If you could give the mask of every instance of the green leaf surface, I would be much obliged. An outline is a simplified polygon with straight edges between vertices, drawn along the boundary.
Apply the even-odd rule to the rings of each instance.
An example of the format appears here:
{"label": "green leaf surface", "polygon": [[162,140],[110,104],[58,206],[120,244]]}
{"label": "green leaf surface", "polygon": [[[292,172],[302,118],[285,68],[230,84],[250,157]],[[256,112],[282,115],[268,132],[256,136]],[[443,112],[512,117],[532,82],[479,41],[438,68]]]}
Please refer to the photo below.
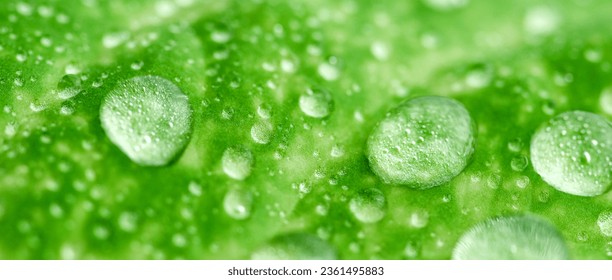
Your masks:
{"label": "green leaf surface", "polygon": [[[233,1],[191,0],[5,0],[0,7],[0,231],[0,259],[246,259],[255,258],[450,259],[458,240],[474,226],[498,216],[529,215],[540,217],[560,233],[572,259],[612,259],[611,219],[612,191],[588,198],[564,193],[547,184],[532,166],[530,150],[532,136],[545,122],[564,112],[578,110],[594,113],[607,120],[609,136],[612,116],[612,31],[609,21],[612,2],[604,0],[580,1],[537,1],[433,0],[409,1],[237,0]],[[368,159],[367,142],[376,125],[405,100],[428,95],[451,97],[466,107],[475,125],[475,149],[466,168],[450,181],[426,190],[385,183],[373,172]],[[106,97],[128,79],[156,75],[177,86],[188,98],[191,115],[190,139],[176,157],[162,166],[144,166],[132,160],[111,140],[101,122],[100,109]],[[599,154],[600,181],[612,175],[610,148]]]}

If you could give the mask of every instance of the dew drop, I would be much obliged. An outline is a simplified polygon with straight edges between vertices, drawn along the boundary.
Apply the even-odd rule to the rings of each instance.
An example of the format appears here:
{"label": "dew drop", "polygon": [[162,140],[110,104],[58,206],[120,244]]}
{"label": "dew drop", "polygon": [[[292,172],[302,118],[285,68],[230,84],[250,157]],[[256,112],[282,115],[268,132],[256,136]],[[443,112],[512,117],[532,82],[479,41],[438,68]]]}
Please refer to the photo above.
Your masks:
{"label": "dew drop", "polygon": [[360,191],[357,195],[350,200],[349,204],[349,208],[354,217],[358,220],[363,223],[375,223],[381,220],[385,216],[386,210],[386,202],[384,194],[378,189],[372,188]]}
{"label": "dew drop", "polygon": [[612,153],[612,125],[603,117],[595,114],[579,111],[571,111],[559,115],[542,125],[536,132],[532,138],[531,149],[531,158],[534,169],[546,182],[558,190],[567,193],[580,196],[597,196],[607,191],[612,184],[612,161],[610,157]]}
{"label": "dew drop", "polygon": [[601,234],[607,237],[612,237],[612,210],[604,210],[606,211],[602,211],[598,217],[597,222],[597,224],[600,230]]}
{"label": "dew drop", "polygon": [[326,63],[321,63],[318,67],[318,72],[320,76],[324,79],[328,81],[334,81],[338,79],[340,74],[340,73],[339,69],[335,66],[325,62]]}
{"label": "dew drop", "polygon": [[136,214],[135,214],[131,212],[123,212],[119,215],[118,220],[118,224],[120,229],[126,232],[133,232],[136,230],[137,224],[137,219]]}
{"label": "dew drop", "polygon": [[140,76],[120,82],[105,98],[102,104],[100,115],[102,126],[111,141],[133,161],[138,164],[146,166],[159,166],[166,165],[180,154],[189,141],[191,133],[191,117],[192,113],[189,105],[188,98],[177,86],[164,78],[153,76]]}
{"label": "dew drop", "polygon": [[486,220],[474,226],[461,236],[453,251],[452,258],[462,260],[536,260],[569,259],[569,254],[566,245],[561,235],[553,225],[543,219],[531,216],[513,216],[509,217],[502,217]]}
{"label": "dew drop", "polygon": [[271,140],[273,133],[273,125],[268,122],[259,122],[257,123],[256,123],[251,127],[250,134],[253,141],[259,144],[268,144]]}
{"label": "dew drop", "polygon": [[222,157],[222,167],[224,172],[230,177],[237,180],[243,180],[248,177],[251,173],[253,167],[254,159],[251,151],[245,148],[239,147],[232,147],[225,150]]}
{"label": "dew drop", "polygon": [[333,102],[331,94],[327,91],[322,89],[314,88],[309,88],[306,92],[300,96],[299,102],[299,106],[302,112],[308,116],[315,118],[322,118],[326,117],[331,114],[331,112],[333,109]]}
{"label": "dew drop", "polygon": [[466,167],[474,149],[474,124],[468,112],[462,104],[450,98],[433,96],[410,99],[391,111],[387,115],[374,129],[368,138],[367,151],[370,166],[376,175],[386,183],[406,185],[415,188],[428,188],[440,185],[449,181],[457,175]]}
{"label": "dew drop", "polygon": [[228,191],[225,196],[223,202],[223,206],[225,211],[227,215],[234,219],[239,220],[243,220],[247,218],[251,215],[251,211],[253,202],[253,196],[251,192],[247,190],[235,188]]}
{"label": "dew drop", "polygon": [[255,260],[334,260],[337,256],[335,250],[328,243],[316,236],[305,233],[291,233],[275,237],[266,244],[258,249],[252,254],[251,258]]}

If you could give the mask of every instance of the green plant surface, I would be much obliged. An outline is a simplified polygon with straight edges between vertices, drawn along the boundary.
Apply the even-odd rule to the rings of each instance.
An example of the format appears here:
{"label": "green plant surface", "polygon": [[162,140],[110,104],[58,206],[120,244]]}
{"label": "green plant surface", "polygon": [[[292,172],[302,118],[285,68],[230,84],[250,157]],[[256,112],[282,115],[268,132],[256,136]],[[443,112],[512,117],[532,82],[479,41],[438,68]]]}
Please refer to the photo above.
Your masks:
{"label": "green plant surface", "polygon": [[[0,6],[0,234],[0,259],[237,259],[266,258],[411,259],[450,259],[458,240],[475,225],[500,216],[531,215],[543,220],[559,233],[572,259],[612,259],[612,191],[588,197],[564,193],[545,182],[534,168],[530,151],[533,134],[560,113],[577,110],[595,113],[604,123],[599,141],[609,144],[612,114],[612,30],[609,21],[612,2],[605,0],[577,1],[518,0],[505,2],[478,0],[364,1],[200,0],[5,0]],[[473,121],[474,148],[466,167],[454,178],[427,190],[392,183],[373,170],[368,153],[368,140],[378,124],[406,100],[431,95],[449,97],[463,105]],[[134,160],[110,135],[101,110],[116,91],[123,92],[130,78],[160,76],[186,96],[190,111],[164,100],[158,108],[152,98],[120,103],[144,114],[125,125],[156,131],[167,152],[162,159],[146,153],[144,160]],[[604,184],[612,175],[610,147],[600,146],[597,165],[587,165]],[[182,131],[156,125],[150,119],[163,118],[166,107],[172,107],[172,120],[188,126],[184,142]],[[163,91],[171,86],[159,82],[149,90]],[[129,92],[124,98],[141,95]]]}

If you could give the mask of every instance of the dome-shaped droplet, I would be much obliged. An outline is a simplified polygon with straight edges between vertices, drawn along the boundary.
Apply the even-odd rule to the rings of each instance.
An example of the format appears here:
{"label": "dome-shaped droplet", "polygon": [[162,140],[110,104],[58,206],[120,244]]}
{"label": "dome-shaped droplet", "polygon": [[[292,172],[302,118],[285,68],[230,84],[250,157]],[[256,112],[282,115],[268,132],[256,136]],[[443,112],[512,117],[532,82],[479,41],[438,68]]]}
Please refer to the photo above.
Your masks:
{"label": "dome-shaped droplet", "polygon": [[251,173],[254,161],[251,151],[245,148],[236,147],[232,147],[225,150],[222,157],[222,167],[224,172],[230,177],[237,180],[243,180],[248,177]]}
{"label": "dome-shaped droplet", "polygon": [[179,88],[169,81],[163,78],[154,76],[141,76],[122,81],[107,95],[102,104],[100,115],[102,126],[111,141],[116,145],[132,160],[140,165],[151,166],[157,166],[166,165],[180,153],[188,143],[191,132],[191,111],[187,97]]}
{"label": "dome-shaped droplet", "polygon": [[336,252],[327,242],[313,235],[302,233],[292,233],[276,237],[265,245],[257,250],[252,255],[252,259],[259,260],[331,260],[336,259]]}
{"label": "dome-shaped droplet", "polygon": [[595,196],[606,192],[612,184],[612,124],[607,120],[599,115],[580,111],[571,111],[559,115],[543,125],[534,135],[531,142],[531,158],[534,169],[546,182],[558,190],[567,193],[580,196]]}
{"label": "dome-shaped droplet", "polygon": [[333,108],[333,102],[331,94],[327,91],[322,89],[309,88],[306,92],[300,96],[299,103],[300,108],[303,113],[310,117],[317,118],[323,118],[329,115]]}
{"label": "dome-shaped droplet", "polygon": [[465,233],[459,240],[453,251],[452,258],[463,260],[471,259],[482,260],[533,260],[566,259],[569,257],[568,250],[562,237],[555,227],[548,222],[539,218],[531,216],[512,216],[489,219],[474,226]]}
{"label": "dome-shaped droplet", "polygon": [[224,198],[223,205],[226,214],[234,219],[239,220],[247,219],[250,215],[253,202],[253,194],[248,190],[240,189],[232,189],[227,192]]}
{"label": "dome-shaped droplet", "polygon": [[466,108],[460,103],[450,98],[433,96],[427,96],[409,100],[393,110],[375,127],[368,139],[367,151],[370,165],[375,174],[386,183],[401,184],[416,188],[428,188],[446,183],[456,176],[466,167],[474,149],[474,124]]}
{"label": "dome-shaped droplet", "polygon": [[386,210],[386,202],[384,194],[378,189],[371,188],[369,189],[363,190],[350,200],[349,205],[349,209],[356,219],[363,223],[374,223],[379,221],[385,216]]}

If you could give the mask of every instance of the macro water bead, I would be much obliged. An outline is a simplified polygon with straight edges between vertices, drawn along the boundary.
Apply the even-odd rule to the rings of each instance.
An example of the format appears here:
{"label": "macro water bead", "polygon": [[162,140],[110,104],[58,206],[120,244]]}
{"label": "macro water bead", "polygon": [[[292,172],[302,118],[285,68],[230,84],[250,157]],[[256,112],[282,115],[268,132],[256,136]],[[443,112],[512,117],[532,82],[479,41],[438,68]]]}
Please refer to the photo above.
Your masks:
{"label": "macro water bead", "polygon": [[531,142],[531,155],[533,167],[546,183],[560,191],[579,196],[595,196],[600,195],[607,191],[612,184],[612,124],[603,117],[592,113],[577,111],[572,111],[558,115],[542,126],[534,135]]}
{"label": "macro water bead", "polygon": [[467,165],[474,150],[475,136],[475,125],[465,107],[460,103],[450,98],[434,96],[426,96],[408,100],[389,112],[385,118],[376,126],[368,138],[367,147],[367,155],[373,172],[383,181],[387,183],[406,185],[410,187],[422,189],[429,188],[446,183],[459,174]]}
{"label": "macro water bead", "polygon": [[337,258],[337,255],[335,249],[325,241],[316,236],[305,233],[289,233],[274,238],[266,244],[258,249],[251,255],[251,259],[256,260],[333,260]]}
{"label": "macro water bead", "polygon": [[173,83],[163,78],[155,76],[141,76],[119,82],[117,86],[106,96],[102,103],[100,113],[101,124],[109,139],[135,163],[145,166],[159,166],[166,165],[178,155],[185,147],[189,141],[191,130],[191,119],[192,115],[187,96]]}
{"label": "macro water bead", "polygon": [[543,219],[533,216],[509,216],[490,219],[477,224],[462,235],[455,247],[452,254],[452,259],[465,260],[538,260],[565,259],[569,258],[568,250],[564,241],[561,235],[553,225]]}

